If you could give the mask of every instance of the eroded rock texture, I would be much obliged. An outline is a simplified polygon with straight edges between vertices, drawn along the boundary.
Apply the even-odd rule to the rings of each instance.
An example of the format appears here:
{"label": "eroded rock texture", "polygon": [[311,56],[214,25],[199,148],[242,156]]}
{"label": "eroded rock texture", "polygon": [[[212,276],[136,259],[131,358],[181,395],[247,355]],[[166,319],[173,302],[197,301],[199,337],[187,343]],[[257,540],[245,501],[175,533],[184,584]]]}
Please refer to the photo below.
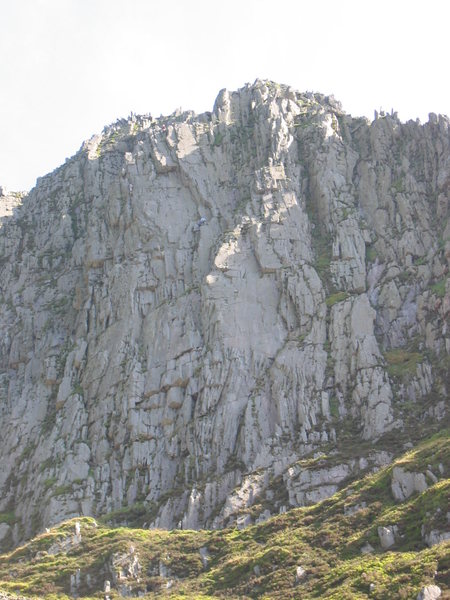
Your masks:
{"label": "eroded rock texture", "polygon": [[[141,502],[149,512],[148,526],[218,527],[234,521],[241,510],[263,497],[267,515],[294,504],[313,502],[334,492],[348,475],[389,461],[389,451],[371,452],[369,442],[411,432],[444,419],[448,392],[450,283],[448,277],[450,253],[449,187],[450,179],[449,120],[431,115],[427,124],[401,123],[395,115],[384,115],[372,122],[346,115],[333,97],[299,93],[287,87],[259,81],[234,93],[221,91],[211,114],[176,113],[167,118],[132,117],[106,128],[55,172],[41,179],[12,216],[3,216],[0,234],[0,412],[2,439],[0,446],[0,510],[4,520],[4,543],[17,542],[43,526],[77,514],[99,515]],[[360,451],[358,457],[313,470],[302,467],[301,459],[320,450],[338,454],[344,440]]]}

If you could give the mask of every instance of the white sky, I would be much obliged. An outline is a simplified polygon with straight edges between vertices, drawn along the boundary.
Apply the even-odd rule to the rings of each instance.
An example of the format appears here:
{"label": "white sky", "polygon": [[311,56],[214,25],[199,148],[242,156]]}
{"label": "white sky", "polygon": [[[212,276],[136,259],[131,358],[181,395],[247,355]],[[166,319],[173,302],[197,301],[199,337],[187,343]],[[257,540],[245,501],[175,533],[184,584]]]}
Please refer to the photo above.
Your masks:
{"label": "white sky", "polygon": [[83,140],[102,130],[103,126],[131,113],[169,114],[179,107],[200,112],[211,109],[218,91],[224,87],[233,90],[258,78],[269,79],[288,84],[299,90],[333,93],[348,113],[373,117],[373,109],[398,110],[401,120],[418,117],[425,122],[429,112],[450,114],[449,39],[450,1],[446,0],[156,0],[0,0],[0,183],[12,190],[30,189],[38,177],[56,168],[79,149]]}

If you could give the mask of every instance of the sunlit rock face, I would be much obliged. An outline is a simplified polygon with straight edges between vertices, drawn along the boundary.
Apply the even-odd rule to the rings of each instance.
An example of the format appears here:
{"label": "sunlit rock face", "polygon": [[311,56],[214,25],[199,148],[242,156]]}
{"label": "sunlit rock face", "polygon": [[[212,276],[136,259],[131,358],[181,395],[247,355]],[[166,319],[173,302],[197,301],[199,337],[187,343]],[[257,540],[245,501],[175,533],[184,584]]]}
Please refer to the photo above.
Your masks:
{"label": "sunlit rock face", "polygon": [[[100,515],[139,503],[148,511],[147,526],[219,527],[232,523],[243,509],[263,500],[273,513],[331,495],[350,474],[385,463],[390,452],[370,452],[370,444],[386,436],[406,435],[444,419],[448,392],[450,287],[448,276],[450,253],[449,187],[450,179],[449,120],[431,115],[427,124],[401,123],[395,115],[382,115],[372,122],[346,115],[334,98],[302,93],[270,82],[257,81],[236,92],[221,91],[211,114],[176,113],[167,118],[135,117],[117,122],[84,144],[79,153],[37,183],[21,205],[0,195],[0,420],[0,517],[4,545],[16,543],[47,525],[73,515]],[[319,451],[338,454],[349,439],[357,457],[335,460],[334,466],[305,470],[298,461]]]}

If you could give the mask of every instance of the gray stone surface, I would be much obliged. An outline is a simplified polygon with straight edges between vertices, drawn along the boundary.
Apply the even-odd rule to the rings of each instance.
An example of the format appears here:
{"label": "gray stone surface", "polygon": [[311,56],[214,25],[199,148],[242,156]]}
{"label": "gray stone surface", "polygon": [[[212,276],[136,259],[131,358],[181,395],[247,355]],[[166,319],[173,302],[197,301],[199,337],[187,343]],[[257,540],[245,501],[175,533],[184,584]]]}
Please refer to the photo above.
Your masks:
{"label": "gray stone surface", "polygon": [[[0,417],[0,512],[15,509],[14,544],[38,530],[71,516],[103,514],[137,502],[159,506],[150,526],[219,527],[232,522],[266,492],[274,492],[272,513],[278,512],[287,491],[291,505],[313,503],[331,494],[367,460],[304,468],[300,461],[325,445],[337,443],[350,424],[357,441],[375,441],[387,432],[407,427],[410,406],[427,406],[424,422],[445,417],[448,382],[429,357],[436,356],[436,364],[450,352],[450,315],[448,186],[450,171],[448,119],[439,117],[423,125],[384,115],[372,123],[345,114],[336,103],[319,94],[302,94],[270,82],[258,81],[236,92],[221,91],[211,114],[182,113],[155,120],[135,116],[106,127],[60,168],[42,178],[26,197],[0,196]],[[403,379],[395,376],[386,351],[399,348],[411,353],[412,343],[418,356]],[[280,477],[280,489],[268,490],[274,477]]]}
{"label": "gray stone surface", "polygon": [[307,573],[305,569],[301,566],[297,566],[296,568],[296,572],[295,577],[296,584],[300,583],[301,580],[305,577]]}
{"label": "gray stone surface", "polygon": [[395,544],[396,525],[392,526],[378,527],[378,534],[380,541],[381,546],[384,551],[388,549]]}
{"label": "gray stone surface", "polygon": [[430,585],[422,588],[417,597],[417,600],[436,600],[441,597],[441,590],[438,586],[434,585]]}
{"label": "gray stone surface", "polygon": [[375,551],[373,547],[367,541],[361,548],[361,554],[365,555],[366,554],[371,554]]}
{"label": "gray stone surface", "polygon": [[2,542],[11,532],[11,527],[6,523],[0,523],[0,542]]}
{"label": "gray stone surface", "polygon": [[396,500],[403,501],[408,498],[414,493],[420,493],[424,491],[428,488],[424,473],[419,473],[409,472],[400,467],[394,467],[392,472],[391,485],[392,494]]}
{"label": "gray stone surface", "polygon": [[423,537],[428,546],[431,547],[446,541],[450,540],[450,531],[442,531],[434,529],[427,533]]}

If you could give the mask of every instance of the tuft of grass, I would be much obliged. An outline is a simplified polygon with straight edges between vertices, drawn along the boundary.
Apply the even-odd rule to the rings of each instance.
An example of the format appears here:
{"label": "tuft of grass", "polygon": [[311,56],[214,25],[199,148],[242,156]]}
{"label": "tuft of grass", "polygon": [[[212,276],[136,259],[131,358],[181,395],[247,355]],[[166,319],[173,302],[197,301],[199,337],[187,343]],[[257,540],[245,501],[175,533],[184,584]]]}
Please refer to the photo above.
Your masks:
{"label": "tuft of grass", "polygon": [[387,370],[389,375],[395,377],[400,377],[411,376],[416,373],[417,365],[425,360],[424,359],[421,353],[415,352],[410,352],[400,348],[385,352],[384,356],[387,363]]}
{"label": "tuft of grass", "polygon": [[217,132],[215,135],[213,143],[214,146],[218,147],[222,144],[224,137],[224,136],[221,132]]}
{"label": "tuft of grass", "polygon": [[316,263],[316,268],[319,274],[323,275],[329,270],[331,261],[330,257],[327,254],[323,253],[318,256]]}
{"label": "tuft of grass", "polygon": [[0,512],[0,523],[6,523],[11,526],[12,524],[13,526],[16,521],[16,517],[14,511],[11,511],[7,512]]}
{"label": "tuft of grass", "polygon": [[346,300],[349,296],[349,294],[348,293],[343,291],[339,291],[327,297],[325,300],[326,305],[330,308],[331,307],[335,304],[342,301]]}
{"label": "tuft of grass", "polygon": [[432,293],[441,298],[443,298],[445,295],[446,280],[445,278],[441,280],[432,285],[430,289],[431,289]]}
{"label": "tuft of grass", "polygon": [[150,520],[155,509],[155,505],[139,502],[129,506],[125,507],[109,513],[101,517],[100,521],[105,524],[110,525],[116,525],[124,522],[128,523],[132,526],[142,526],[143,523]]}
{"label": "tuft of grass", "polygon": [[366,252],[366,258],[367,262],[371,263],[374,262],[377,257],[378,254],[377,251],[373,245],[371,245],[367,247]]}
{"label": "tuft of grass", "polygon": [[400,193],[405,191],[404,177],[399,177],[399,178],[392,182],[392,190],[397,193]]}
{"label": "tuft of grass", "polygon": [[338,419],[340,415],[339,412],[339,404],[337,399],[333,397],[331,397],[329,402],[329,406],[330,414],[334,419]]}
{"label": "tuft of grass", "polygon": [[52,491],[52,495],[54,496],[58,496],[67,494],[71,492],[72,490],[72,485],[70,484],[65,484],[67,485],[56,486]]}
{"label": "tuft of grass", "polygon": [[47,478],[44,482],[44,490],[46,491],[53,487],[57,480],[57,478],[55,477],[49,477],[51,478]]}

